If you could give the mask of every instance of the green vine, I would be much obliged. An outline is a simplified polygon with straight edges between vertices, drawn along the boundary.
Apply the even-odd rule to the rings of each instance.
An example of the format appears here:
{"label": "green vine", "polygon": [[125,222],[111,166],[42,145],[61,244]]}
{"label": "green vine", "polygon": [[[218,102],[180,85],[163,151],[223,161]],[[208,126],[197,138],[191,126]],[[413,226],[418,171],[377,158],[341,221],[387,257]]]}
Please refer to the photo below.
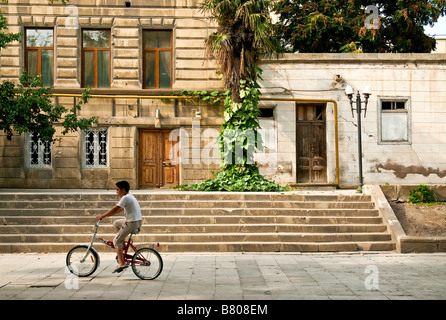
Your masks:
{"label": "green vine", "polygon": [[230,93],[229,91],[223,92],[215,91],[208,93],[209,92],[205,90],[199,91],[193,91],[185,89],[184,89],[180,91],[182,92],[174,92],[173,91],[172,96],[186,96],[192,98],[197,98],[203,101],[210,102],[208,103],[214,104],[223,101]]}
{"label": "green vine", "polygon": [[221,127],[222,129],[218,139],[222,161],[220,169],[212,179],[199,183],[181,185],[174,188],[182,190],[207,191],[287,191],[290,187],[285,187],[267,179],[259,173],[259,169],[254,161],[255,150],[263,150],[263,144],[261,136],[258,132],[260,125],[258,119],[260,112],[258,105],[261,93],[256,79],[261,79],[261,68],[255,68],[256,75],[251,75],[248,69],[249,77],[244,80],[240,80],[240,102],[234,102],[229,91],[222,93],[216,91],[209,93],[205,91],[193,91],[183,90],[175,95],[192,96],[211,103],[224,102],[224,122]]}

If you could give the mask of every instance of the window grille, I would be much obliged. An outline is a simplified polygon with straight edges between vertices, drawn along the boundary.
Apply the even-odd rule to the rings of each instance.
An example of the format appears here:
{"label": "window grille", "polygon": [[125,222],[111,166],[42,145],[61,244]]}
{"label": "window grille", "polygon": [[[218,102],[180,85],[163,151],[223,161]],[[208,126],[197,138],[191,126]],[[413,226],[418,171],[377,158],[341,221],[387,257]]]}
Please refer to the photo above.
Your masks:
{"label": "window grille", "polygon": [[29,161],[30,167],[51,167],[51,159],[52,143],[41,140],[38,134],[31,132],[29,135]]}
{"label": "window grille", "polygon": [[85,131],[84,136],[84,167],[107,167],[108,149],[108,129],[90,129]]}

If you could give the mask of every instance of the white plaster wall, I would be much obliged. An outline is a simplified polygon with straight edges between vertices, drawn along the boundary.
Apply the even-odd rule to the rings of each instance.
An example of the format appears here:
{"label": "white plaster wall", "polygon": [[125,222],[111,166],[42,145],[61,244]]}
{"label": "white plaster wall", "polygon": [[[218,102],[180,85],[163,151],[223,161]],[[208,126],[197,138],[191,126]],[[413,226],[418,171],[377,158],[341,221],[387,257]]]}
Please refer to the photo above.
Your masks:
{"label": "white plaster wall", "polygon": [[[373,93],[369,100],[366,118],[362,117],[363,176],[365,184],[385,183],[394,184],[446,183],[446,93],[444,89],[446,84],[446,54],[287,54],[276,60],[268,60],[261,66],[264,71],[262,86],[263,97],[274,97],[304,99],[332,99],[337,101],[339,146],[338,155],[335,149],[335,127],[334,104],[327,103],[327,139],[328,183],[336,183],[336,156],[339,156],[339,186],[356,186],[358,182],[358,144],[357,117],[352,115],[348,99],[344,93],[346,84],[361,92],[366,85],[370,85]],[[378,119],[378,97],[403,97],[410,98],[411,139],[409,144],[379,144]],[[293,161],[293,172],[278,178],[279,181],[293,183],[296,177],[295,170],[296,154],[294,102],[280,102],[276,108],[276,117],[278,132],[278,157]]]}

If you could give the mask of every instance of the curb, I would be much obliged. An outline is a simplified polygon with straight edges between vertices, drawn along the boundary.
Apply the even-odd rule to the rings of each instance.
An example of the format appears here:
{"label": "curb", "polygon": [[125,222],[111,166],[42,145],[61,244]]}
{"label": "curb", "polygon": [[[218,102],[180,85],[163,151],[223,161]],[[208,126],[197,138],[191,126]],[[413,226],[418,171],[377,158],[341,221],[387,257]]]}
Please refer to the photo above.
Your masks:
{"label": "curb", "polygon": [[378,185],[368,185],[364,187],[364,193],[370,195],[372,199],[379,211],[388,227],[393,239],[397,242],[396,244],[397,252],[402,253],[442,253],[446,252],[446,237],[420,237],[408,236],[403,229],[400,223],[389,204],[380,186]]}

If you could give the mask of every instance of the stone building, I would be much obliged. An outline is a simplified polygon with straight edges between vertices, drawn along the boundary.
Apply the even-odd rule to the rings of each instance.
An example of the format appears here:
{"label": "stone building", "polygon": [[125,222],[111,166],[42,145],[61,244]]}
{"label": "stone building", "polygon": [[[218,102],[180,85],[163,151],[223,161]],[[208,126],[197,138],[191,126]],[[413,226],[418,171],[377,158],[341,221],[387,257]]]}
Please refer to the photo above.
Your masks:
{"label": "stone building", "polygon": [[281,172],[277,180],[285,182],[334,184],[340,187],[357,186],[359,177],[358,148],[358,120],[356,112],[352,112],[349,100],[344,91],[348,85],[354,88],[353,102],[359,90],[364,109],[364,87],[369,86],[372,94],[368,100],[366,113],[362,112],[361,119],[363,176],[365,184],[444,184],[446,180],[446,97],[444,91],[446,80],[446,54],[288,54],[277,60],[265,61],[263,65],[264,73],[263,90],[265,96],[295,101],[275,101],[275,127],[277,131],[277,162],[279,168],[288,168],[288,172]]}
{"label": "stone building", "polygon": [[[58,129],[58,140],[54,145],[44,144],[31,135],[15,136],[11,141],[1,138],[0,187],[55,188],[113,188],[115,180],[125,179],[138,188],[167,186],[210,178],[212,169],[218,169],[219,156],[205,165],[192,159],[179,164],[178,153],[170,155],[171,147],[177,145],[180,132],[171,130],[182,128],[183,145],[189,144],[191,157],[197,153],[192,148],[200,149],[210,142],[201,141],[201,132],[211,128],[217,133],[221,122],[221,106],[208,107],[193,100],[164,100],[159,98],[184,89],[214,91],[222,88],[212,61],[205,58],[204,39],[214,29],[200,13],[196,1],[183,0],[125,1],[108,0],[100,1],[73,0],[66,6],[59,3],[49,4],[47,0],[12,0],[0,7],[8,22],[8,32],[22,32],[22,43],[14,42],[0,52],[0,80],[18,81],[23,66],[31,73],[41,73],[45,84],[54,87],[54,103],[71,107],[85,86],[91,86],[92,97],[78,116],[97,116],[99,124],[85,132],[78,132],[61,136]],[[199,132],[192,133],[192,126]]]}
{"label": "stone building", "polygon": [[[86,131],[61,135],[55,144],[45,144],[31,134],[16,136],[10,141],[0,136],[0,188],[113,188],[115,181],[125,179],[135,188],[162,187],[206,180],[219,167],[220,159],[215,141],[222,121],[222,106],[206,104],[193,99],[177,99],[170,95],[183,89],[215,91],[223,89],[212,60],[206,59],[203,41],[216,28],[199,13],[198,0],[132,0],[128,1],[106,0],[99,1],[71,0],[67,6],[42,0],[10,0],[8,5],[0,5],[3,14],[7,19],[10,32],[22,32],[22,43],[14,42],[0,52],[0,80],[18,81],[22,67],[41,75],[45,83],[54,87],[54,102],[68,107],[73,105],[85,86],[92,87],[92,97],[78,116],[97,116],[99,124]],[[354,187],[358,185],[358,142],[357,119],[344,92],[348,85],[361,92],[367,84],[371,89],[366,116],[362,116],[362,151],[364,184],[395,184],[444,183],[446,174],[446,108],[444,88],[446,77],[446,53],[427,54],[286,54],[278,59],[263,61],[261,116],[262,133],[267,149],[255,155],[263,173],[280,183],[303,185],[331,185],[341,187]]]}

